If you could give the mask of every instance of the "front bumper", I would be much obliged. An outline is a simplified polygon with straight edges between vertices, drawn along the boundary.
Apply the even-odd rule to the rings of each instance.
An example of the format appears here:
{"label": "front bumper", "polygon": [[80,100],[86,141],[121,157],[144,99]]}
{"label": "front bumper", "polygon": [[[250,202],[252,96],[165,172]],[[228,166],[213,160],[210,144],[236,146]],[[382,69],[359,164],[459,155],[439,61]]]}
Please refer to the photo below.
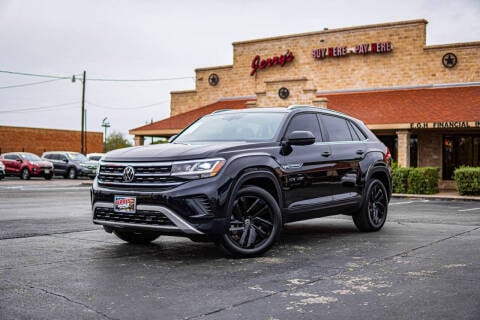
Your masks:
{"label": "front bumper", "polygon": [[84,176],[93,178],[95,177],[97,173],[97,169],[96,168],[92,168],[82,167],[78,170],[78,173],[80,176]]}
{"label": "front bumper", "polygon": [[[164,190],[143,188],[125,188],[100,186],[95,178],[92,188],[92,214],[94,223],[110,228],[122,228],[136,230],[146,230],[158,232],[162,234],[180,235],[189,237],[216,236],[223,233],[225,229],[226,204],[231,184],[230,180],[224,181],[220,177],[210,178],[190,181],[175,187]],[[136,200],[136,213],[119,213],[114,211],[114,196],[134,196]]]}

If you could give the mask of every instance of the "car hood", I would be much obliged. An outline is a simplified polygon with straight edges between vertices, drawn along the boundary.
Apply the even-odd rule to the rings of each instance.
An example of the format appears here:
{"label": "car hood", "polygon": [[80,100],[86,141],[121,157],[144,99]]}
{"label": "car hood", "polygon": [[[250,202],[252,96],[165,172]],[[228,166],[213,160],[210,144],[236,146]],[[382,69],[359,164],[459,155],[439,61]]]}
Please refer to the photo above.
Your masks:
{"label": "car hood", "polygon": [[[211,157],[217,157],[224,153],[234,151],[240,149],[244,149],[249,146],[253,147],[261,146],[257,143],[248,143],[244,141],[239,141],[237,142],[225,142],[199,143],[189,144],[171,143],[136,147],[121,149],[109,152],[104,156],[103,161],[165,161],[188,160],[199,159]],[[262,147],[267,143],[261,143]]]}

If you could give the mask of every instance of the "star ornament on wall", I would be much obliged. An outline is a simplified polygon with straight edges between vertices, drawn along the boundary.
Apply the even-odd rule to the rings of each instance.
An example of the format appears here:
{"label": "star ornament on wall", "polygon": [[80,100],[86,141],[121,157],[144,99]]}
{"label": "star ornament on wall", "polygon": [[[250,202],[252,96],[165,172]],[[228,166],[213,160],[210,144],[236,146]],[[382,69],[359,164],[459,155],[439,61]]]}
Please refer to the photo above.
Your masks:
{"label": "star ornament on wall", "polygon": [[444,67],[448,68],[452,68],[456,65],[458,60],[457,59],[456,55],[452,53],[448,53],[444,55],[442,59],[442,64],[443,62]]}

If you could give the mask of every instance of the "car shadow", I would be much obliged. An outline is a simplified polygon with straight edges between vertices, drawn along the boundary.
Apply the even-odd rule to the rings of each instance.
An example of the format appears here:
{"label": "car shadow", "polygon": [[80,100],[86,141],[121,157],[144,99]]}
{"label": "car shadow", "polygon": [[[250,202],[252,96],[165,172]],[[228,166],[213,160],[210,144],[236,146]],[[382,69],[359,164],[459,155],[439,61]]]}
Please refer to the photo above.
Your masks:
{"label": "car shadow", "polygon": [[[136,261],[185,261],[196,262],[209,261],[217,259],[238,259],[230,255],[222,249],[220,245],[212,242],[194,242],[186,238],[161,236],[160,238],[147,245],[138,245],[126,243],[113,243],[107,248],[103,252],[119,258],[130,258],[134,257]],[[288,247],[305,246],[321,246],[320,240],[324,240],[329,243],[337,238],[351,238],[361,234],[351,222],[347,223],[342,223],[339,219],[339,223],[325,222],[303,222],[285,225],[275,247],[281,246],[290,251]],[[269,256],[272,251],[268,251],[262,256]]]}

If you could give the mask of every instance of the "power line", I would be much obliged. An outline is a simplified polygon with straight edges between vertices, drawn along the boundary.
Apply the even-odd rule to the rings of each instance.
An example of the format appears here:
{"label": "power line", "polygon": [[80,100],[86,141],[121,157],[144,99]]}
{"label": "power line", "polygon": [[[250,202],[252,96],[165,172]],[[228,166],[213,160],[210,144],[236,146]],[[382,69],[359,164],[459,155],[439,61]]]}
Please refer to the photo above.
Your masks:
{"label": "power line", "polygon": [[163,104],[168,102],[171,100],[164,100],[162,101],[161,101],[145,105],[130,107],[113,107],[104,105],[100,105],[95,103],[89,102],[91,101],[86,101],[87,104],[100,108],[106,109],[117,110],[123,110],[140,109],[147,108]]}
{"label": "power line", "polygon": [[0,70],[0,73],[12,74],[16,75],[20,75],[36,77],[50,78],[57,79],[71,79],[72,76],[60,76],[50,75],[40,74],[28,73],[18,72],[14,71]]}
{"label": "power line", "polygon": [[194,77],[192,76],[184,76],[186,77],[181,77],[161,78],[139,79],[114,79],[94,78],[90,78],[86,79],[89,81],[93,81],[114,82],[153,82],[166,81],[179,80],[190,79],[194,79]]}
{"label": "power line", "polygon": [[[177,80],[192,79],[195,77],[191,76],[184,76],[182,77],[178,77],[156,78],[134,79],[126,79],[104,78],[91,78],[85,79],[88,81],[92,81],[115,82],[149,82],[170,81]],[[41,74],[29,73],[20,72],[14,71],[0,70],[0,73],[4,73],[8,74],[38,77],[57,79],[71,79],[73,76],[61,76]],[[75,74],[76,79],[83,80],[80,74]]]}
{"label": "power line", "polygon": [[59,104],[47,106],[35,107],[13,108],[15,109],[13,109],[0,111],[0,113],[18,113],[34,111],[40,111],[45,110],[58,108],[71,105],[78,105],[79,103],[77,100],[76,102],[72,102]]}
{"label": "power line", "polygon": [[54,79],[42,81],[36,82],[27,83],[15,85],[5,86],[0,87],[0,89],[5,89],[23,87],[36,85],[43,84],[57,81],[64,80],[63,78],[57,78],[59,79]]}

